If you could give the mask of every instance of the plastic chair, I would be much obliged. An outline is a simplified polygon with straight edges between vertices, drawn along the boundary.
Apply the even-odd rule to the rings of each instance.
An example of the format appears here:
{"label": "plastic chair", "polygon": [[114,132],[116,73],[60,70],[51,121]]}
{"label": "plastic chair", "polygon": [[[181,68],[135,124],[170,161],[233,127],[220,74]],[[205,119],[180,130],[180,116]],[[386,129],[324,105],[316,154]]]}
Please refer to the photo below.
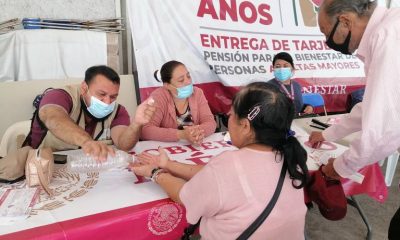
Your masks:
{"label": "plastic chair", "polygon": [[9,151],[15,150],[21,147],[23,143],[23,142],[28,134],[31,126],[31,119],[26,121],[17,122],[8,127],[1,140],[0,147],[0,156],[2,157],[6,156]]}
{"label": "plastic chair", "polygon": [[[396,170],[397,164],[397,163],[399,160],[400,153],[400,149],[394,153],[387,157],[387,163],[385,175],[385,180],[386,186],[391,186],[394,175]],[[383,164],[384,160],[380,162],[381,167]]]}
{"label": "plastic chair", "polygon": [[326,111],[324,99],[321,94],[317,93],[306,93],[302,94],[303,103],[306,104],[310,105],[314,108],[316,107],[320,107],[322,106],[324,110],[325,114],[326,117],[327,115],[327,111]]}

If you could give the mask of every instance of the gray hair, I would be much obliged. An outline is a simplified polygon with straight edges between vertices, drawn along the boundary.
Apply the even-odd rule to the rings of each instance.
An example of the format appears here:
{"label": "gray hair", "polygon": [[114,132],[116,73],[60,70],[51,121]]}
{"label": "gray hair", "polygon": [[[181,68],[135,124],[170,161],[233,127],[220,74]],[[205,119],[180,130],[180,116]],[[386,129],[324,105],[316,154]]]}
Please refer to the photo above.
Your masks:
{"label": "gray hair", "polygon": [[332,18],[337,16],[338,14],[346,12],[351,12],[356,13],[360,17],[364,16],[369,17],[371,16],[377,4],[377,0],[334,0],[330,1],[324,1],[323,6],[322,6],[325,12],[328,16]]}

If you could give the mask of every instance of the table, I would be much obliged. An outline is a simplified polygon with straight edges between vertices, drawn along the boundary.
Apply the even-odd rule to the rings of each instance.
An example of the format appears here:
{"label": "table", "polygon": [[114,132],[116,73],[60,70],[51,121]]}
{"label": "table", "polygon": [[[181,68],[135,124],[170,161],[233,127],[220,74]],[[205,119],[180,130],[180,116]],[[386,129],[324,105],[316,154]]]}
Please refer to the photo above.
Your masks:
{"label": "table", "polygon": [[[377,163],[363,168],[359,172],[365,176],[363,183],[361,184],[354,183],[353,181],[346,179],[342,179],[342,184],[344,189],[347,196],[351,196],[359,194],[368,194],[372,198],[381,203],[385,201],[387,197],[387,188],[380,168]],[[320,131],[317,129],[309,127],[312,118],[303,118],[301,119],[295,119],[293,122],[292,128],[296,131],[296,135],[305,148],[309,153],[313,151],[310,147],[304,146],[304,142],[308,140],[309,134],[313,131]],[[337,150],[332,151],[332,155],[337,156],[344,152],[348,147],[350,143],[359,133],[354,133],[342,139],[337,141]],[[323,122],[328,122],[329,119],[337,119],[346,115],[342,114],[338,115],[325,116],[317,117],[317,119]],[[308,163],[311,170],[316,169]]]}
{"label": "table", "polygon": [[[27,219],[8,226],[0,225],[0,239],[77,239],[178,239],[187,225],[184,207],[171,201],[158,185],[150,181],[138,178],[126,169],[120,170],[80,174],[68,172],[65,165],[56,165],[53,181],[50,186],[55,191],[55,195],[52,199],[42,191],[39,202],[34,208],[31,216]],[[164,143],[153,141],[139,142],[133,150],[138,153],[144,150],[149,151],[154,151],[160,146],[164,146],[172,159],[194,164],[205,163],[213,156],[223,151],[235,149],[234,147],[223,142],[221,132],[208,137],[200,146],[192,146],[184,142],[172,143]],[[14,187],[25,187],[25,182],[15,183]]]}
{"label": "table", "polygon": [[[311,122],[311,119],[315,118],[324,123],[329,123],[331,124],[340,121],[341,118],[346,117],[347,114],[335,114],[337,115],[322,116],[310,118],[303,118],[295,119],[294,122],[295,124],[303,129],[309,134],[313,131],[321,131],[321,130],[311,127],[310,128],[310,124],[315,125],[317,125]],[[349,147],[350,144],[353,139],[360,134],[360,132],[356,132],[342,139],[339,139],[339,140],[335,142],[344,146]]]}
{"label": "table", "polygon": [[[121,170],[80,174],[68,172],[65,166],[58,165],[51,186],[57,192],[53,198],[49,198],[45,193],[41,194],[40,202],[34,207],[33,214],[27,219],[10,226],[0,226],[0,240],[5,239],[79,239],[178,239],[187,225],[184,207],[171,201],[158,185],[145,179],[137,177],[127,170]],[[160,145],[165,148],[171,159],[186,163],[197,164],[205,164],[213,156],[227,150],[232,150],[236,148],[223,141],[223,135],[218,132],[209,137],[199,146],[193,146],[184,142],[172,143],[165,143],[154,141],[147,141],[139,142],[133,150],[137,153],[144,151],[155,152]],[[372,190],[380,192],[377,184],[373,188],[370,182],[360,184],[349,182],[350,188],[345,189],[347,194],[367,193]],[[299,127],[293,126],[301,143],[308,138],[308,134]],[[365,171],[366,179],[373,178],[377,173],[373,171]],[[335,152],[338,154],[347,148],[336,144]],[[307,161],[310,170],[318,168],[313,161]],[[14,187],[24,187],[24,182],[20,182]],[[305,148],[311,154],[312,148]],[[358,192],[353,190],[358,188]]]}
{"label": "table", "polygon": [[[354,197],[354,195],[361,194],[366,194],[377,201],[383,203],[387,197],[387,187],[379,165],[376,163],[365,167],[358,172],[365,176],[364,181],[360,185],[348,179],[341,179],[342,185],[345,193],[348,198],[347,200],[348,204],[356,208],[367,228],[367,234],[366,239],[370,240],[372,237],[372,229],[361,207],[358,202]],[[297,137],[307,151],[309,155],[308,165],[310,170],[314,170],[315,166],[310,166],[310,155],[312,156],[313,149],[304,145],[304,142],[308,140],[309,134],[313,131],[318,131],[317,129],[310,127],[311,119],[313,118],[305,118],[301,119],[295,119],[293,122],[292,127],[296,132]],[[335,144],[338,148],[332,151],[332,157],[338,156],[346,150],[354,138],[361,133],[354,133],[338,141],[337,142],[343,145]],[[317,117],[319,121],[327,123],[331,121],[333,123],[346,115],[337,115]]]}

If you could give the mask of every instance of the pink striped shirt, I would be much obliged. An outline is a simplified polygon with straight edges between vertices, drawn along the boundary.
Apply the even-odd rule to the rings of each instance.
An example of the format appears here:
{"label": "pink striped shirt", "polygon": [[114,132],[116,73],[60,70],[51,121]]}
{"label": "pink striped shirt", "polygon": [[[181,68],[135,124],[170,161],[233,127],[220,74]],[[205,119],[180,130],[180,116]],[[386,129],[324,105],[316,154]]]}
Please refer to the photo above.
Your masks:
{"label": "pink striped shirt", "polygon": [[[166,88],[160,87],[151,93],[151,97],[155,100],[156,111],[151,121],[143,127],[141,134],[141,139],[146,140],[152,140],[169,142],[178,141],[177,135],[178,127],[175,107],[172,96]],[[195,86],[193,93],[189,98],[188,97],[190,110],[192,115],[194,125],[199,125],[205,132],[205,138],[215,132],[216,127],[216,123],[210,109],[207,101],[201,89]]]}

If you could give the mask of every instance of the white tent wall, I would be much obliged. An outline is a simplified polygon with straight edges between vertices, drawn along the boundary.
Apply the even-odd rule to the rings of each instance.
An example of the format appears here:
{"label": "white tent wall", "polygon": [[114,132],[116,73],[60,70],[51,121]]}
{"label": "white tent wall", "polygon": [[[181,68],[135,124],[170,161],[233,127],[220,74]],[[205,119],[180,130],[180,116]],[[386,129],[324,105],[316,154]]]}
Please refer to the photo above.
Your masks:
{"label": "white tent wall", "polygon": [[400,0],[389,0],[390,4],[390,7],[400,7]]}
{"label": "white tent wall", "polygon": [[[127,25],[125,21],[126,15],[126,0],[87,0],[83,1],[79,0],[20,0],[16,1],[4,0],[0,0],[0,8],[2,13],[0,15],[0,22],[3,21],[15,18],[34,17],[64,19],[81,19],[88,20],[95,19],[120,17],[124,18],[123,23],[126,27]],[[132,64],[129,44],[131,41],[131,32],[122,32],[118,41],[119,69],[115,69],[121,74],[132,74]]]}
{"label": "white tent wall", "polygon": [[[0,0],[0,7],[1,11],[0,18],[0,22],[3,21],[15,18],[34,17],[46,18],[69,19],[82,19],[86,20],[106,18],[110,18],[123,17],[123,23],[128,31],[124,31],[119,36],[118,49],[117,49],[119,57],[119,74],[132,74],[133,63],[132,48],[132,43],[131,34],[129,30],[129,25],[126,21],[126,0],[46,0],[20,0],[16,1],[6,0]],[[9,126],[9,122],[2,121],[0,125],[0,140],[5,129]],[[132,78],[128,78],[132,86],[129,85],[129,92],[135,89]],[[4,88],[5,84],[11,84],[9,83],[0,81],[0,89]],[[130,114],[134,112],[135,108],[129,106]],[[0,95],[0,100],[6,100],[5,95]],[[31,108],[31,101],[29,101],[29,105],[26,106]],[[47,81],[54,81],[60,79],[53,79]],[[131,101],[135,105],[136,105],[136,101]],[[17,121],[26,119],[16,119]],[[131,94],[135,94],[134,90]],[[131,99],[132,97],[126,98]]]}
{"label": "white tent wall", "polygon": [[116,7],[115,0],[87,0],[83,1],[79,0],[22,0],[15,1],[5,0],[0,0],[0,8],[1,10],[0,21],[4,21],[8,19],[15,18],[31,17],[50,18],[83,19],[113,18],[116,16]]}

